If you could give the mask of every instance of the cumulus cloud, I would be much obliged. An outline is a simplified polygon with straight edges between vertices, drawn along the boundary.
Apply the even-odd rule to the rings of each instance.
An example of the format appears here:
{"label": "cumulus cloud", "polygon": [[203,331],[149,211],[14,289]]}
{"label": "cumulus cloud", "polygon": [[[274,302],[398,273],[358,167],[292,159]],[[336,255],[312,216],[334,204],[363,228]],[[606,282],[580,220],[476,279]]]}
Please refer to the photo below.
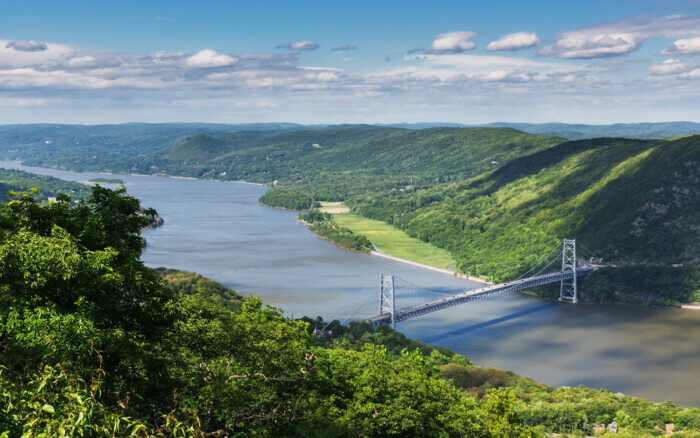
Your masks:
{"label": "cumulus cloud", "polygon": [[675,74],[683,72],[689,67],[686,64],[675,59],[670,59],[665,61],[660,64],[651,65],[648,69],[649,74],[654,75],[662,75]]}
{"label": "cumulus cloud", "polygon": [[[697,65],[688,61],[684,71],[670,62],[663,67],[650,68],[650,76],[638,81],[620,80],[610,82],[595,76],[602,71],[598,66],[572,63],[557,59],[531,59],[519,57],[424,51],[420,54],[404,56],[366,71],[300,66],[298,51],[262,53],[224,53],[209,49],[188,53],[159,52],[147,55],[138,53],[109,51],[47,42],[47,49],[39,52],[25,52],[6,47],[9,40],[0,40],[0,108],[18,108],[18,102],[41,98],[42,107],[58,108],[45,119],[62,118],[66,108],[80,108],[82,121],[97,121],[98,113],[117,117],[143,115],[145,120],[167,117],[178,119],[198,117],[246,118],[254,108],[261,108],[260,118],[296,118],[305,111],[318,111],[318,120],[329,120],[335,110],[341,119],[363,120],[389,114],[437,117],[444,114],[457,114],[468,119],[473,116],[502,118],[505,113],[517,116],[516,104],[529,115],[540,105],[553,105],[552,113],[544,118],[560,117],[561,109],[567,111],[577,103],[572,100],[561,106],[556,106],[565,99],[577,99],[581,102],[581,117],[589,113],[592,102],[601,109],[601,99],[616,100],[607,116],[621,113],[619,101],[628,98],[629,108],[638,109],[649,99],[648,107],[658,112],[658,101],[677,95],[684,102],[700,101],[700,88],[688,85],[700,76]],[[267,108],[287,108],[286,112],[265,113]],[[6,114],[20,120],[17,112],[6,110]],[[203,108],[200,112],[182,111],[197,106]],[[673,108],[689,108],[679,100]],[[26,120],[37,120],[36,112],[31,112]],[[484,106],[493,104],[498,107],[491,112]]]}
{"label": "cumulus cloud", "polygon": [[31,40],[13,40],[6,43],[8,44],[4,47],[13,49],[18,51],[29,52],[38,52],[42,51],[47,50],[47,45],[44,43]]}
{"label": "cumulus cloud", "polygon": [[347,51],[356,50],[358,46],[354,45],[341,45],[343,46],[336,47],[331,49],[331,51]]}
{"label": "cumulus cloud", "polygon": [[320,46],[316,42],[310,41],[297,41],[299,42],[281,44],[275,47],[276,49],[299,50],[306,51],[317,50]]}
{"label": "cumulus cloud", "polygon": [[684,79],[700,79],[700,68],[696,68],[690,71],[679,75],[679,78]]}
{"label": "cumulus cloud", "polygon": [[237,59],[232,56],[209,49],[205,49],[186,59],[186,65],[193,67],[201,67],[205,68],[212,67],[223,67],[232,65],[236,63]]}
{"label": "cumulus cloud", "polygon": [[470,39],[477,35],[475,32],[465,31],[457,31],[438,35],[431,44],[431,52],[436,53],[458,53],[472,49],[476,46]]}
{"label": "cumulus cloud", "polygon": [[495,41],[490,42],[485,49],[491,51],[499,51],[506,50],[513,51],[533,47],[540,44],[540,40],[535,32],[518,32],[505,35]]}
{"label": "cumulus cloud", "polygon": [[670,44],[672,45],[665,49],[660,53],[663,55],[673,56],[678,55],[689,55],[700,54],[700,37],[693,38],[679,39]]}
{"label": "cumulus cloud", "polygon": [[677,16],[659,17],[641,16],[628,18],[609,23],[602,24],[562,33],[556,43],[540,50],[539,54],[545,56],[555,56],[572,59],[584,59],[619,56],[625,55],[635,50],[647,39],[657,37],[672,37],[700,35],[700,16]]}

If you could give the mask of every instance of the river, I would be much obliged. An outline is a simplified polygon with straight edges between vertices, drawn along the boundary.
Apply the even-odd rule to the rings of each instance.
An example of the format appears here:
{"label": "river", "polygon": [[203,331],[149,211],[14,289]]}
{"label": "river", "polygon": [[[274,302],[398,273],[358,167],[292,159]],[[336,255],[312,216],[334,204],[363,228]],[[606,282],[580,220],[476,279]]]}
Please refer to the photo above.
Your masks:
{"label": "river", "polygon": [[[343,319],[359,306],[354,320],[376,314],[378,281],[381,273],[391,273],[415,285],[459,292],[479,285],[440,273],[371,255],[348,252],[317,238],[296,221],[296,213],[260,206],[257,201],[267,188],[249,184],[134,175],[117,175],[125,181],[129,193],[141,199],[144,206],[154,207],[165,220],[165,226],[144,232],[149,244],[142,257],[147,266],[161,266],[198,272],[244,294],[254,294],[283,309],[286,315],[298,317],[304,315]],[[507,294],[489,299],[466,304],[401,323],[397,328],[410,337],[455,350],[480,365],[509,369],[547,384],[574,386],[581,384],[661,401],[668,400],[691,406],[700,406],[700,311],[620,305],[560,304],[521,294]],[[106,174],[72,172],[22,166],[17,162],[0,162],[0,167],[21,169],[73,181],[86,181]],[[400,286],[397,290],[399,307],[402,302]]]}

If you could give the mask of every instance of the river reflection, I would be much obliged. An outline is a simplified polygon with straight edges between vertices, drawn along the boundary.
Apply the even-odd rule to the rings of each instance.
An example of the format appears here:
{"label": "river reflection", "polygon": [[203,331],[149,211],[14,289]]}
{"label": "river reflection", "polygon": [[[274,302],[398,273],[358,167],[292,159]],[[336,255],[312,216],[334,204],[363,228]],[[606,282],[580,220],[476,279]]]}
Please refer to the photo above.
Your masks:
{"label": "river reflection", "polygon": [[[371,255],[347,252],[317,238],[294,219],[297,213],[264,207],[256,202],[267,188],[256,185],[121,174],[130,194],[139,197],[145,206],[156,208],[165,221],[165,226],[145,232],[149,245],[142,257],[147,266],[162,266],[199,272],[245,294],[254,294],[283,309],[287,315],[304,315],[343,319],[364,302],[353,318],[358,319],[376,314],[376,294],[380,273],[392,273],[416,285],[455,291],[476,288],[478,284]],[[572,386],[582,384],[640,396],[659,401],[669,399],[681,404],[700,406],[700,311],[617,305],[576,305],[548,302],[526,295],[508,294],[459,306],[402,323],[398,328],[409,336],[462,353],[480,365],[510,369],[548,384]],[[68,180],[83,181],[105,175],[24,167],[14,162],[0,162],[0,167],[19,168]]]}

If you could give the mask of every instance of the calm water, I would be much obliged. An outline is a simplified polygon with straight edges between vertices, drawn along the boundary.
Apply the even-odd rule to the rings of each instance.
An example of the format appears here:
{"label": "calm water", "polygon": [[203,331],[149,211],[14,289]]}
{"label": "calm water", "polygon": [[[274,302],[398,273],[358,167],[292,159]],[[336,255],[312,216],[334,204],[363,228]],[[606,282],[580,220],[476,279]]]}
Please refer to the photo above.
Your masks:
{"label": "calm water", "polygon": [[[266,188],[254,185],[145,176],[120,176],[126,183],[129,193],[140,198],[145,206],[156,208],[165,221],[165,226],[146,232],[149,245],[143,257],[146,264],[153,267],[162,266],[199,272],[245,294],[254,294],[296,316],[304,315],[343,319],[359,306],[355,319],[369,316],[376,311],[376,291],[380,273],[392,273],[416,285],[458,291],[479,286],[446,275],[369,255],[346,252],[317,238],[295,220],[296,213],[268,208],[256,203]],[[398,328],[409,336],[462,353],[480,365],[510,369],[548,384],[573,386],[581,384],[640,396],[659,401],[670,399],[681,404],[700,406],[700,311],[605,305],[571,305],[547,302],[529,296],[510,294],[455,307],[403,323]],[[20,168],[69,180],[84,181],[102,175],[23,167],[13,162],[0,162],[0,167]]]}

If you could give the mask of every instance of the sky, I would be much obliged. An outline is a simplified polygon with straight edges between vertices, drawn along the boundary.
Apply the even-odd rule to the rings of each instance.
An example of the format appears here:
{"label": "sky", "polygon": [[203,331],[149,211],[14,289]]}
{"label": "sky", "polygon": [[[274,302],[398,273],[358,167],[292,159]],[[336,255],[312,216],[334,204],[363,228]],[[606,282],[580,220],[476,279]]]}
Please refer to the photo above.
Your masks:
{"label": "sky", "polygon": [[136,1],[24,0],[4,3],[0,17],[0,124],[35,123],[213,122],[218,123],[289,122],[309,124],[446,122],[468,124],[496,122],[560,122],[601,124],[684,120],[700,122],[700,0],[676,0],[442,1],[384,0],[343,2],[333,1],[235,1]]}

